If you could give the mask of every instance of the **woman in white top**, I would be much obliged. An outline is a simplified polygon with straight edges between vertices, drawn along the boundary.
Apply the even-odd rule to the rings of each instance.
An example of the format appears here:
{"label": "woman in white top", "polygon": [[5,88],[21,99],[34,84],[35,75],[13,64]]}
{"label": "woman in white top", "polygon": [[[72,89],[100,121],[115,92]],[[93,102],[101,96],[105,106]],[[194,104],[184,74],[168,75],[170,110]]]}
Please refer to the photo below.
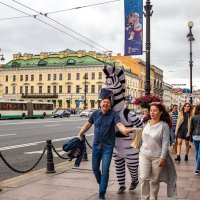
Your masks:
{"label": "woman in white top", "polygon": [[161,175],[166,164],[166,157],[167,157],[170,140],[170,131],[169,127],[171,127],[171,120],[169,114],[166,110],[165,106],[162,103],[155,102],[150,105],[150,115],[151,119],[147,123],[143,130],[142,135],[142,145],[140,149],[139,164],[140,169],[141,187],[141,199],[146,200],[148,199],[155,200],[157,199],[159,188]]}

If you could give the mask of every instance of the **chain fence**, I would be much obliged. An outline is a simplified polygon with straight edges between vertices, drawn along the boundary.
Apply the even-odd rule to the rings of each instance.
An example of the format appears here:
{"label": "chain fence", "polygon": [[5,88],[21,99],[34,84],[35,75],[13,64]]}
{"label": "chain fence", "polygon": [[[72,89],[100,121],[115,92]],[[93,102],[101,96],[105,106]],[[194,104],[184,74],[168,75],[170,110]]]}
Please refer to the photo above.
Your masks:
{"label": "chain fence", "polygon": [[[47,165],[51,164],[50,165],[50,167],[47,166],[47,172],[55,172],[54,169],[53,157],[52,153],[52,149],[59,158],[71,161],[69,157],[64,157],[58,153],[54,146],[51,142],[51,140],[47,140],[47,144],[44,148],[44,149],[42,153],[35,164],[30,168],[26,170],[21,170],[17,169],[12,166],[9,163],[2,154],[0,150],[0,157],[7,167],[11,169],[13,171],[17,173],[27,173],[34,169],[39,163],[43,157],[46,151],[47,151]],[[92,149],[92,146],[91,146],[86,138],[84,138],[85,143],[87,144],[90,149]],[[84,152],[87,154],[86,150],[86,146],[85,144],[85,148]]]}
{"label": "chain fence", "polygon": [[30,169],[24,170],[20,170],[16,169],[9,164],[4,157],[0,151],[0,157],[7,166],[13,171],[17,173],[25,173],[29,172],[35,168],[41,160],[44,155],[46,150],[46,145],[42,153],[37,161]]}

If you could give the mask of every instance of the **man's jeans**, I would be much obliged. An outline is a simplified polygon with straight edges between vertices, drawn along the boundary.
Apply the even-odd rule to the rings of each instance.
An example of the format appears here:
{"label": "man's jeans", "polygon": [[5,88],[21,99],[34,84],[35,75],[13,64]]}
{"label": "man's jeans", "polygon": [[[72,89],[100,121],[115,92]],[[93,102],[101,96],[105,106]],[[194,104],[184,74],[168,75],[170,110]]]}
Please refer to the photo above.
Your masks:
{"label": "man's jeans", "polygon": [[200,170],[200,141],[194,140],[194,143],[196,151],[196,170]]}
{"label": "man's jeans", "polygon": [[[99,185],[99,193],[101,194],[105,194],[106,192],[107,187],[109,178],[109,170],[112,157],[113,151],[113,147],[103,147],[99,148],[99,146],[97,147],[93,145],[92,152],[92,166],[93,172]],[[102,160],[102,173],[100,170],[100,164]]]}
{"label": "man's jeans", "polygon": [[170,145],[172,145],[172,143],[175,143],[175,131],[176,127],[172,126],[172,128],[170,128]]}

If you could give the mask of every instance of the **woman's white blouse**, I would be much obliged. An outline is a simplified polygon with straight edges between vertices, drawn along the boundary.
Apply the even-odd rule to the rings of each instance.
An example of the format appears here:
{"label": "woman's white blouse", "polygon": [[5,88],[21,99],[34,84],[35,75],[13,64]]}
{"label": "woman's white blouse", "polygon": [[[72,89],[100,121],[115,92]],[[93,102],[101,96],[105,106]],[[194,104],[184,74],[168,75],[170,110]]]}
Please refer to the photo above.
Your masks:
{"label": "woman's white blouse", "polygon": [[150,126],[150,125],[149,121],[144,128],[142,134],[142,145],[139,152],[147,156],[154,157],[159,157],[165,159],[169,148],[170,138],[170,132],[168,124],[164,122],[160,121],[160,122],[154,125]]}

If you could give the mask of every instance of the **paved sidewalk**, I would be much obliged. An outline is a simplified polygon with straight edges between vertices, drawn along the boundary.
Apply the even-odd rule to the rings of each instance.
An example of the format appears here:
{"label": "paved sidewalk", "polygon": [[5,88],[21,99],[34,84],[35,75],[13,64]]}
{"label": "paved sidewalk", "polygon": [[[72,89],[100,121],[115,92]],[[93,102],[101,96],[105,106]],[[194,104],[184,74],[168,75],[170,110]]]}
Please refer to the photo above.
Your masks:
{"label": "paved sidewalk", "polygon": [[[25,175],[9,180],[2,182],[3,190],[0,194],[0,200],[69,200],[98,200],[98,186],[96,182],[93,174],[91,170],[91,159],[88,160],[90,161],[82,162],[80,167],[78,168],[73,167],[73,163],[63,165],[59,166],[55,166],[56,174],[47,174],[42,170]],[[189,155],[189,161],[187,162],[182,159],[180,163],[175,163],[176,168],[178,177],[177,184],[177,198],[166,198],[166,185],[162,182],[159,194],[159,200],[171,199],[175,199],[184,200],[182,199],[199,200],[200,198],[200,176],[195,176],[194,173],[195,165],[194,152],[194,148],[193,146]],[[112,162],[110,173],[110,177],[108,189],[106,196],[106,200],[135,200],[140,199],[140,185],[133,191],[128,191],[128,189],[122,194],[117,194],[116,192],[119,186],[116,179],[115,170],[114,164]],[[127,174],[127,189],[130,184],[130,180]],[[172,155],[174,160],[175,155]]]}

